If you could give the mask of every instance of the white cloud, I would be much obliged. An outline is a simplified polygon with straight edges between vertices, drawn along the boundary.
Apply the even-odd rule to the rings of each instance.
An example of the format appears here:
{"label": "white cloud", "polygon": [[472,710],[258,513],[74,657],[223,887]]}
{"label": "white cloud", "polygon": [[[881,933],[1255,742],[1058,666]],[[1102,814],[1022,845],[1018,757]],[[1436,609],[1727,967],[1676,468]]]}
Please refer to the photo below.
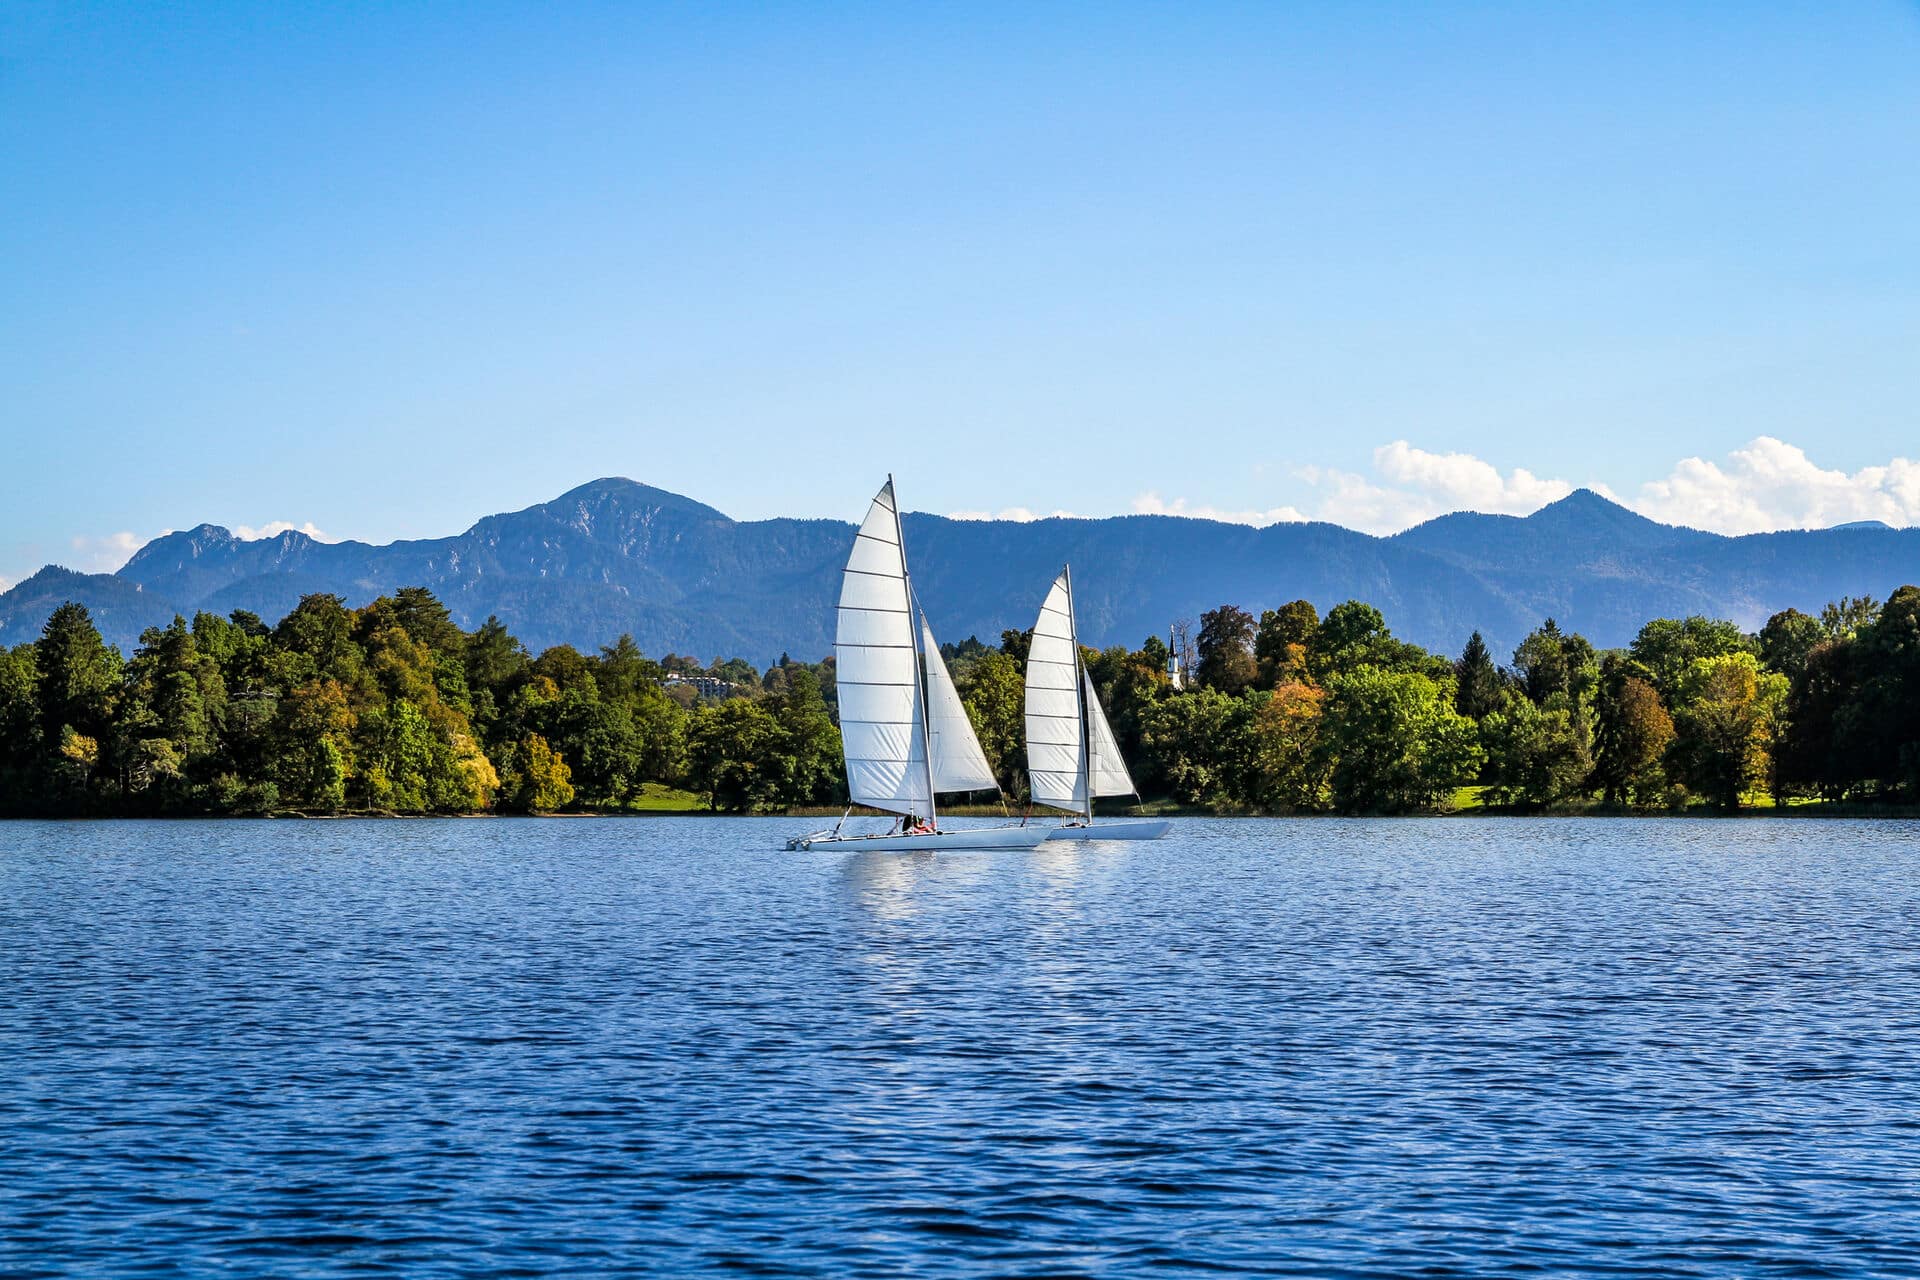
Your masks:
{"label": "white cloud", "polygon": [[232,531],[237,538],[244,541],[260,540],[273,537],[288,531],[297,531],[319,542],[332,542],[337,540],[319,529],[309,521],[298,524],[285,520],[275,520],[258,527],[243,525],[235,526]]}
{"label": "white cloud", "polygon": [[1393,533],[1448,512],[1464,511],[1524,515],[1570,494],[1575,486],[1562,479],[1544,479],[1521,467],[1503,475],[1493,464],[1468,453],[1432,453],[1401,439],[1373,450],[1373,478],[1333,469],[1304,468],[1297,474],[1324,493],[1317,507],[1317,518],[1375,534]]}
{"label": "white cloud", "polygon": [[1081,517],[1067,510],[1059,510],[1043,513],[1024,507],[1003,508],[996,512],[981,510],[962,510],[948,513],[948,518],[956,520],[979,521],[1005,521],[1025,523],[1052,518],[1076,519]]}
{"label": "white cloud", "polygon": [[14,584],[13,580],[4,575],[0,575],[0,594],[10,589]]}
{"label": "white cloud", "polygon": [[[1662,522],[1735,535],[1790,528],[1822,528],[1853,521],[1878,520],[1894,526],[1920,525],[1920,462],[1900,457],[1850,473],[1818,467],[1800,447],[1763,435],[1719,462],[1696,457],[1682,459],[1665,478],[1643,483],[1635,496],[1619,496],[1600,482],[1588,485],[1603,496]],[[1472,454],[1428,452],[1401,440],[1374,449],[1370,474],[1308,466],[1293,473],[1317,494],[1308,515],[1292,505],[1261,511],[1226,510],[1147,492],[1134,500],[1135,512],[1191,516],[1259,525],[1312,518],[1376,534],[1389,534],[1455,510],[1526,515],[1573,492],[1569,480],[1542,477],[1522,467],[1505,472]]]}
{"label": "white cloud", "polygon": [[1178,497],[1168,501],[1153,491],[1138,496],[1132,505],[1135,513],[1181,515],[1262,526],[1315,519],[1377,534],[1394,533],[1435,516],[1458,510],[1526,514],[1573,491],[1567,481],[1541,478],[1522,468],[1503,474],[1491,464],[1468,453],[1430,453],[1401,440],[1374,449],[1372,477],[1336,469],[1309,466],[1296,469],[1293,475],[1320,493],[1310,513],[1290,504],[1261,510],[1226,510]]}
{"label": "white cloud", "polygon": [[1680,460],[1666,478],[1645,483],[1631,506],[1651,518],[1731,535],[1791,528],[1821,528],[1852,521],[1877,520],[1896,526],[1920,524],[1920,462],[1897,456],[1884,465],[1868,466],[1852,473],[1818,467],[1800,448],[1768,435],[1730,453],[1725,465],[1695,456]]}
{"label": "white cloud", "polygon": [[1574,487],[1563,480],[1543,480],[1524,468],[1516,468],[1503,477],[1494,465],[1467,453],[1438,454],[1419,449],[1402,439],[1374,450],[1375,470],[1390,482],[1417,490],[1457,509],[1523,515],[1570,494]]}
{"label": "white cloud", "polygon": [[71,546],[75,554],[70,567],[85,573],[112,573],[121,567],[148,541],[126,530],[101,536],[76,536],[71,539]]}
{"label": "white cloud", "polygon": [[1183,496],[1166,501],[1156,492],[1150,491],[1137,496],[1131,505],[1135,514],[1167,515],[1251,525],[1256,527],[1304,521],[1309,518],[1291,505],[1261,510],[1226,510],[1207,505],[1192,506]]}

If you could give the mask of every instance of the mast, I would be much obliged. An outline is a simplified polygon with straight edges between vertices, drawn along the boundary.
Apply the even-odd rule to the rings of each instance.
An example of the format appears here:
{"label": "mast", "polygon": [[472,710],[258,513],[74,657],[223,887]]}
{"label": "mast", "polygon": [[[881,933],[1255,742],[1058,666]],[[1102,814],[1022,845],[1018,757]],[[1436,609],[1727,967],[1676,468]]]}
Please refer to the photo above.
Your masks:
{"label": "mast", "polygon": [[1063,566],[1063,574],[1066,581],[1070,642],[1073,658],[1075,699],[1079,713],[1081,748],[1080,772],[1084,782],[1084,817],[1090,826],[1093,814],[1093,779],[1091,765],[1091,736],[1084,691],[1082,657],[1077,638],[1077,611],[1074,601],[1071,579],[1071,568],[1069,563]]}
{"label": "mast", "polygon": [[909,627],[913,634],[915,694],[920,713],[922,744],[927,786],[928,822],[937,830],[937,802],[934,790],[933,758],[930,725],[930,711],[926,697],[924,664],[925,654],[921,636],[922,628],[913,626],[913,611],[919,609],[912,590],[904,545],[904,538],[897,495],[892,475],[888,475],[888,489],[892,502],[897,541],[900,551],[902,577],[909,611]]}

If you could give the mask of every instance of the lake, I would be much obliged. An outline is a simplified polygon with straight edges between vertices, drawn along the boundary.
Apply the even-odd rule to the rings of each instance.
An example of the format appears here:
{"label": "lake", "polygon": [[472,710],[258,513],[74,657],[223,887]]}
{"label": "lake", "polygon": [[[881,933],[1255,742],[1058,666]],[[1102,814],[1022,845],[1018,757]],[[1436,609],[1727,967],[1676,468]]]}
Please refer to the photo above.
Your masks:
{"label": "lake", "polygon": [[973,855],[784,853],[777,840],[817,821],[663,819],[0,824],[0,1273],[11,1276],[708,1274],[795,1275],[1891,1275],[1920,1269],[1920,826],[1909,822],[1647,820],[1181,821],[1167,841]]}

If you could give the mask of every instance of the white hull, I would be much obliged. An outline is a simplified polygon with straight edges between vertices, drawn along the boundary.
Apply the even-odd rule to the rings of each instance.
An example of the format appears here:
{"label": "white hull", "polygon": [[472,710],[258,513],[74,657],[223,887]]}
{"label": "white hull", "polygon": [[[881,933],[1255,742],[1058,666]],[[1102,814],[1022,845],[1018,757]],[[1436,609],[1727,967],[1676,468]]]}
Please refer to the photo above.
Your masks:
{"label": "white hull", "polygon": [[1052,828],[1039,824],[952,830],[915,835],[884,834],[835,836],[831,831],[791,838],[785,847],[798,850],[817,849],[887,852],[984,850],[1034,848],[1048,838]]}
{"label": "white hull", "polygon": [[1080,822],[1050,829],[1047,839],[1055,841],[1111,841],[1126,840],[1133,841],[1158,839],[1166,835],[1171,827],[1171,822],[1166,820],[1139,821],[1085,824]]}

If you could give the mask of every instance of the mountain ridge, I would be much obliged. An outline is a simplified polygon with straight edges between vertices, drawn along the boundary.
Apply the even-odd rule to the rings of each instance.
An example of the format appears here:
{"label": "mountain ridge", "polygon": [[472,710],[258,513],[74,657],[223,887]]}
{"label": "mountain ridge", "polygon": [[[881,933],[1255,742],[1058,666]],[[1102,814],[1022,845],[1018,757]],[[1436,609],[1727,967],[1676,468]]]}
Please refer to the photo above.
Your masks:
{"label": "mountain ridge", "polygon": [[[1029,626],[1043,590],[1063,561],[1074,562],[1083,634],[1090,644],[1131,644],[1224,602],[1259,611],[1303,596],[1323,609],[1350,597],[1376,604],[1399,634],[1442,652],[1455,652],[1474,629],[1503,653],[1548,614],[1604,646],[1624,644],[1647,618],[1703,612],[1755,627],[1779,607],[1813,609],[1842,594],[1882,596],[1920,575],[1920,530],[1854,526],[1730,537],[1656,522],[1582,489],[1525,517],[1456,511],[1383,538],[1318,521],[1255,527],[1181,516],[1059,517],[1023,522],[903,515],[918,590],[938,633],[951,640]],[[83,574],[50,565],[0,595],[0,644],[34,639],[50,610],[68,598],[89,605],[109,640],[129,650],[143,628],[198,611],[250,610],[272,622],[310,591],[330,591],[357,605],[406,585],[432,588],[466,627],[496,614],[535,649],[559,642],[590,649],[629,631],[646,651],[771,660],[783,651],[811,657],[830,650],[833,606],[852,522],[784,517],[742,522],[690,497],[629,479],[603,476],[529,508],[483,516],[458,535],[386,543],[322,542],[295,530],[249,541],[214,523],[152,539],[113,574]]]}

